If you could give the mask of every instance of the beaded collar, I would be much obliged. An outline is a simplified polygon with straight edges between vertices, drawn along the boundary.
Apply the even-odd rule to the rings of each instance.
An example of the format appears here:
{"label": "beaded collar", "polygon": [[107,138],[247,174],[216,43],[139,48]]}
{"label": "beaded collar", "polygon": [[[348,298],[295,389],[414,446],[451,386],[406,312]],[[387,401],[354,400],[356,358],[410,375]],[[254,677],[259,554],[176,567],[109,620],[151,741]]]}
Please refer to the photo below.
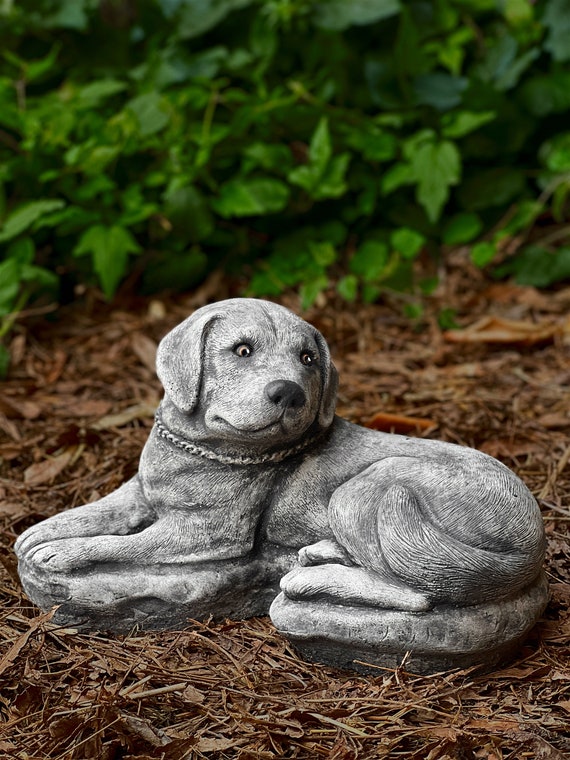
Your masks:
{"label": "beaded collar", "polygon": [[323,437],[325,430],[293,446],[257,456],[252,456],[236,454],[223,454],[176,435],[165,426],[159,407],[155,415],[155,427],[159,436],[185,452],[211,460],[231,465],[253,465],[280,462],[309,448]]}

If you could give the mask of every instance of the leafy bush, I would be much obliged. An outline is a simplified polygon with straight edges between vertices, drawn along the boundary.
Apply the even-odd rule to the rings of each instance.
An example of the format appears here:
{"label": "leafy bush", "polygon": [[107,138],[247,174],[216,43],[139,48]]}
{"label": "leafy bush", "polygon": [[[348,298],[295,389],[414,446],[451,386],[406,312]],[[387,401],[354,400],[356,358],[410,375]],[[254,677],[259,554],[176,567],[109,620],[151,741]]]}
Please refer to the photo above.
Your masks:
{"label": "leafy bush", "polygon": [[[252,294],[273,296],[288,286],[300,287],[306,304],[334,279],[345,299],[375,299],[382,288],[409,285],[414,261],[423,251],[435,255],[447,246],[473,243],[472,258],[480,267],[492,263],[503,236],[523,233],[540,216],[551,215],[558,223],[566,219],[570,186],[570,132],[563,116],[570,108],[570,6],[567,0],[417,0],[80,0],[4,0],[0,5],[0,144],[0,319],[21,305],[34,291],[96,280],[109,299],[128,272],[139,278],[144,289],[191,286],[217,265],[246,274]],[[509,264],[516,277],[541,284],[569,274],[567,247],[559,258],[547,247],[535,246]],[[509,210],[508,223],[493,232]]]}

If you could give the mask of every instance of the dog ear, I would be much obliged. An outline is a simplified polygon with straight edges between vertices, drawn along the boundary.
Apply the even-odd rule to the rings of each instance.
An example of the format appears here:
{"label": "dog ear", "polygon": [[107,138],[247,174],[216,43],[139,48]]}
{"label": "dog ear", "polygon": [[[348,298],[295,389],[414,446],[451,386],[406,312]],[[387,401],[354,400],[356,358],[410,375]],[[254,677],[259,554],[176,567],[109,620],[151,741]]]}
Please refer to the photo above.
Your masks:
{"label": "dog ear", "polygon": [[213,322],[220,316],[208,307],[202,307],[166,335],[159,344],[157,352],[156,367],[157,374],[168,396],[179,410],[187,414],[191,414],[198,401],[202,379],[205,345],[208,332]]}
{"label": "dog ear", "polygon": [[338,383],[338,373],[331,359],[330,352],[327,342],[319,331],[315,330],[315,338],[319,351],[320,358],[321,378],[322,389],[318,415],[318,423],[323,428],[328,428],[332,423],[335,413],[337,399]]}

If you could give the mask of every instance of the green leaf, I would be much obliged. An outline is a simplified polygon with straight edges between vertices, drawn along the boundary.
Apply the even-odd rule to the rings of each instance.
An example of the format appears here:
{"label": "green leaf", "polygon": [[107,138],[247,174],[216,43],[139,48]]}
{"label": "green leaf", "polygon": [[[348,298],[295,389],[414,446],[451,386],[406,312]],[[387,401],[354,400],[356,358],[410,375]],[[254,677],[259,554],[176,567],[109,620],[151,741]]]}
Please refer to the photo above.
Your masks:
{"label": "green leaf", "polygon": [[104,293],[107,299],[111,299],[119,283],[127,271],[128,253],[140,253],[141,248],[129,231],[116,225],[109,227],[101,225],[96,225],[91,227],[84,233],[73,252],[75,256],[92,255],[94,270],[97,274]]}
{"label": "green leaf", "polygon": [[329,198],[337,198],[341,196],[346,192],[347,186],[345,180],[345,176],[350,160],[350,153],[344,153],[333,157],[322,174],[320,180],[312,192],[312,196],[318,200]]}
{"label": "green leaf", "polygon": [[381,289],[376,285],[372,283],[364,283],[362,287],[362,299],[364,303],[369,304],[373,303],[377,300],[381,293]]}
{"label": "green leaf", "polygon": [[478,129],[482,126],[497,118],[496,112],[492,111],[472,112],[474,111],[456,111],[444,115],[442,119],[442,134],[446,137],[455,139],[460,138]]}
{"label": "green leaf", "polygon": [[423,317],[424,313],[424,305],[420,302],[411,302],[404,305],[404,313],[407,318],[415,321],[419,320]]}
{"label": "green leaf", "polygon": [[332,147],[327,118],[322,116],[312,136],[309,147],[308,154],[309,159],[307,164],[295,168],[289,172],[288,178],[291,183],[301,186],[313,197],[317,198],[336,197],[344,192],[344,184],[342,180],[348,163],[347,153],[336,157],[331,161]]}
{"label": "green leaf", "polygon": [[318,297],[328,286],[329,282],[327,277],[323,274],[309,282],[304,282],[300,287],[299,292],[301,299],[301,309],[307,309],[314,304]]}
{"label": "green leaf", "polygon": [[96,80],[80,88],[77,95],[78,102],[87,107],[94,108],[98,106],[106,99],[127,89],[127,84],[116,79],[109,78],[109,79]]}
{"label": "green leaf", "polygon": [[557,282],[561,282],[570,278],[570,246],[560,247],[556,252],[549,251],[538,245],[534,245],[525,248],[497,271],[497,275],[513,274],[517,283],[521,285],[528,285],[536,287],[548,287]]}
{"label": "green leaf", "polygon": [[61,47],[61,43],[56,43],[44,58],[30,61],[21,58],[9,50],[5,50],[3,54],[4,58],[9,61],[14,65],[22,69],[26,80],[31,83],[37,80],[54,68]]}
{"label": "green leaf", "polygon": [[214,222],[208,206],[203,196],[194,186],[186,184],[181,185],[177,182],[172,182],[163,196],[164,204],[163,213],[170,222],[176,235],[194,242],[202,241],[211,234],[214,228]]}
{"label": "green leaf", "polygon": [[563,173],[570,172],[570,132],[565,132],[554,136],[554,137],[546,142],[540,147],[539,155],[542,162],[550,171],[557,173]]}
{"label": "green leaf", "polygon": [[22,281],[37,286],[42,289],[57,289],[59,282],[58,276],[54,273],[43,267],[25,264],[21,269],[21,277]]}
{"label": "green leaf", "polygon": [[358,278],[352,273],[341,278],[338,282],[336,287],[337,291],[345,301],[351,302],[355,302],[358,292]]}
{"label": "green leaf", "polygon": [[157,92],[150,92],[141,95],[131,100],[127,104],[127,109],[131,111],[135,116],[137,120],[139,128],[139,132],[142,137],[146,137],[157,133],[163,129],[169,123],[170,117],[166,100]]}
{"label": "green leaf", "polygon": [[89,17],[87,11],[88,0],[59,0],[53,7],[57,9],[53,14],[46,17],[44,22],[47,27],[70,29],[80,31],[86,31],[89,23]]}
{"label": "green leaf", "polygon": [[283,210],[288,203],[290,192],[288,187],[281,181],[270,178],[249,178],[240,180],[231,180],[220,187],[219,198],[212,203],[214,209],[225,218],[274,213]]}
{"label": "green leaf", "polygon": [[419,146],[411,159],[411,164],[417,184],[416,195],[418,201],[424,208],[430,221],[436,223],[449,196],[449,187],[460,182],[461,160],[459,152],[455,144],[449,141],[443,141],[438,143],[425,143]]}
{"label": "green leaf", "polygon": [[64,207],[66,203],[62,200],[50,200],[46,199],[25,203],[17,208],[9,215],[0,229],[0,242],[5,242],[12,239],[24,231],[30,228],[42,216]]}
{"label": "green leaf", "polygon": [[543,17],[543,23],[548,29],[548,35],[543,47],[552,54],[554,61],[563,62],[570,60],[570,0],[548,0]]}
{"label": "green leaf", "polygon": [[504,8],[504,13],[505,17],[512,26],[517,26],[532,22],[533,18],[533,5],[527,0],[504,0],[502,4]]}
{"label": "green leaf", "polygon": [[327,117],[322,117],[319,122],[311,139],[309,147],[309,161],[321,174],[327,166],[332,154],[332,147]]}
{"label": "green leaf", "polygon": [[449,330],[458,329],[460,326],[456,319],[457,315],[456,310],[450,307],[447,307],[440,310],[437,318],[439,327],[443,330]]}
{"label": "green leaf", "polygon": [[8,373],[11,357],[8,348],[0,342],[0,379],[5,379]]}
{"label": "green leaf", "polygon": [[495,169],[481,169],[463,182],[458,192],[459,199],[464,208],[474,211],[495,207],[504,206],[523,192],[525,185],[525,174],[519,169],[507,166],[502,166]]}
{"label": "green leaf", "polygon": [[389,258],[389,252],[388,247],[385,243],[371,239],[364,242],[357,250],[351,260],[349,266],[351,273],[358,275],[365,281],[372,281],[379,280],[385,272]]}
{"label": "green leaf", "polygon": [[416,93],[417,103],[425,105],[429,105],[441,111],[445,111],[455,107],[461,103],[463,94],[468,86],[468,79],[456,76],[443,72],[432,72],[432,73],[421,75],[415,78],[414,87]]}
{"label": "green leaf", "polygon": [[547,75],[534,76],[522,85],[519,96],[526,107],[534,116],[543,117],[549,114],[563,112],[570,108],[570,72],[562,70],[563,71],[553,71]]}
{"label": "green leaf", "polygon": [[406,259],[414,259],[423,247],[426,241],[425,237],[416,231],[408,228],[403,227],[396,230],[391,234],[390,239],[392,247]]}
{"label": "green leaf", "polygon": [[470,258],[475,265],[482,268],[488,265],[493,259],[496,253],[496,246],[493,242],[482,241],[473,246],[470,253]]}
{"label": "green leaf", "polygon": [[308,244],[309,251],[313,260],[321,267],[327,267],[336,261],[337,255],[334,246],[328,241],[310,241]]}
{"label": "green leaf", "polygon": [[502,229],[495,235],[495,239],[506,237],[511,237],[530,227],[541,213],[544,209],[544,205],[541,201],[523,200],[517,206],[515,212]]}
{"label": "green leaf", "polygon": [[14,258],[10,258],[0,262],[0,316],[4,316],[8,314],[13,310],[20,288],[20,275],[21,269],[18,261]]}
{"label": "green leaf", "polygon": [[184,0],[184,2],[177,1],[174,6],[181,9],[178,15],[177,32],[180,39],[192,39],[203,35],[222,21],[233,11],[251,4],[254,0]]}
{"label": "green leaf", "polygon": [[316,189],[320,176],[320,171],[314,166],[309,164],[296,167],[290,171],[287,177],[290,183],[300,186],[310,194]]}
{"label": "green leaf", "polygon": [[32,264],[35,254],[35,246],[33,240],[29,237],[22,237],[14,240],[8,246],[6,253],[6,258],[15,259],[20,266]]}
{"label": "green leaf", "polygon": [[448,245],[458,245],[470,242],[474,239],[481,233],[483,226],[482,222],[479,216],[472,212],[464,212],[456,214],[446,224],[443,231],[443,242]]}
{"label": "green leaf", "polygon": [[382,162],[387,161],[395,157],[397,150],[397,141],[394,135],[373,127],[367,127],[359,129],[350,129],[346,135],[346,144],[355,150],[360,152],[367,161],[375,161]]}
{"label": "green leaf", "polygon": [[380,181],[380,188],[383,195],[388,195],[402,186],[413,184],[417,178],[411,165],[407,163],[399,162],[391,167],[388,171],[384,173]]}
{"label": "green leaf", "polygon": [[316,5],[314,11],[314,24],[325,29],[334,30],[343,30],[353,25],[368,25],[397,14],[402,6],[399,0],[327,0]]}
{"label": "green leaf", "polygon": [[254,168],[260,167],[265,170],[270,171],[275,171],[281,174],[285,173],[290,169],[292,162],[292,157],[290,148],[283,144],[271,144],[256,142],[246,147],[244,154],[244,172],[248,172]]}

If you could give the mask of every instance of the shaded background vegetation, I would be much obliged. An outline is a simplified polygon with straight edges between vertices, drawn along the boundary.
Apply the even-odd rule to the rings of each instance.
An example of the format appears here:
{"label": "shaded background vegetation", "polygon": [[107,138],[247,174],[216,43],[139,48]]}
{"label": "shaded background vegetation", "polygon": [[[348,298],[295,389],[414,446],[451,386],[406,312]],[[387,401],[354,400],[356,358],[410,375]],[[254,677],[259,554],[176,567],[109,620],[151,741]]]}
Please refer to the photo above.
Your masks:
{"label": "shaded background vegetation", "polygon": [[[142,291],[191,288],[219,266],[244,278],[248,294],[274,296],[291,286],[300,289],[304,307],[310,305],[322,290],[334,286],[346,300],[374,301],[387,288],[427,294],[437,285],[438,266],[451,246],[467,245],[473,263],[528,285],[548,286],[570,276],[568,193],[570,186],[570,0],[446,0],[407,2],[394,0],[76,0],[2,0],[0,12],[0,334],[8,334],[16,313],[40,292],[62,301],[73,299],[78,286],[98,284],[108,299],[124,281]],[[419,302],[407,302],[412,316],[420,307]]]}

